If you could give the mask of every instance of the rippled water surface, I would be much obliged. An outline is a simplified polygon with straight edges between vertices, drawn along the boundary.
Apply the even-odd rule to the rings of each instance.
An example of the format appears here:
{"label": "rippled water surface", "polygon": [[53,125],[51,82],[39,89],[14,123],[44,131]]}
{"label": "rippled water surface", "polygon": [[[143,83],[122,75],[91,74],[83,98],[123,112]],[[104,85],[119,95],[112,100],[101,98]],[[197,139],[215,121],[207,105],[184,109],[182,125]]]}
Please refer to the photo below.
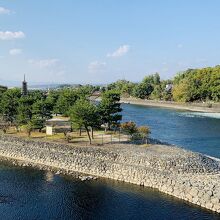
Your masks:
{"label": "rippled water surface", "polygon": [[[7,163],[0,163],[0,220],[42,220],[46,219],[57,220],[100,219],[113,220],[122,219],[129,220],[156,219],[160,220],[167,219],[182,219],[191,220],[220,219],[220,215],[214,213],[193,205],[181,200],[176,199],[154,190],[133,185],[107,180],[95,180],[87,182],[83,182],[77,179],[71,177],[54,175],[50,172],[34,170],[36,169],[14,167]],[[215,118],[205,117],[187,112],[158,108],[124,105],[124,120],[134,120],[140,125],[148,124],[152,130],[152,137],[175,144],[182,146],[189,149],[205,153],[220,158],[220,120]]]}
{"label": "rippled water surface", "polygon": [[212,156],[220,158],[220,119],[219,114],[211,114],[190,112],[161,108],[141,106],[137,105],[130,105],[124,104],[123,109],[124,121],[128,121],[131,120],[135,122],[140,125],[149,125],[152,132],[151,137],[173,144],[175,144],[191,150],[203,153]]}
{"label": "rippled water surface", "polygon": [[219,219],[220,217],[213,213],[189,204],[185,202],[165,195],[156,191],[130,184],[119,183],[115,181],[100,180],[96,180],[85,182],[69,177],[53,175],[52,173],[44,171],[39,171],[29,168],[12,167],[8,165],[1,164],[0,169],[0,219],[4,220],[11,219],[31,220],[52,219],[59,219],[63,220],[68,219],[113,219],[190,219]]}

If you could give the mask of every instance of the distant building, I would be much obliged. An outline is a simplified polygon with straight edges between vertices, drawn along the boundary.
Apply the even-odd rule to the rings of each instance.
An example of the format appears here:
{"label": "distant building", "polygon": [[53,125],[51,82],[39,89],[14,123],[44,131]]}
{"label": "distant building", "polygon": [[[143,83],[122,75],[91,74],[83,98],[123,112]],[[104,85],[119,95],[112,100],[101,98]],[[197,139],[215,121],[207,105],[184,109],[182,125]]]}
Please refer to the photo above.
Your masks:
{"label": "distant building", "polygon": [[24,76],[24,81],[22,83],[22,95],[25,96],[29,93],[28,92],[27,83],[25,79],[25,74]]}
{"label": "distant building", "polygon": [[173,84],[169,83],[171,84],[167,84],[165,88],[166,93],[167,92],[171,92],[173,88]]}

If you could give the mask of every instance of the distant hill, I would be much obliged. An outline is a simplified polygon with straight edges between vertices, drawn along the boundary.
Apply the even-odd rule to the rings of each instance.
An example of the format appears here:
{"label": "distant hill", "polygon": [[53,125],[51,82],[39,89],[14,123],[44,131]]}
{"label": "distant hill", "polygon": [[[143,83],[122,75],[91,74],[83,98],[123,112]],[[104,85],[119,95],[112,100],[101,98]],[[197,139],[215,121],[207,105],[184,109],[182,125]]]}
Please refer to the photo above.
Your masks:
{"label": "distant hill", "polygon": [[[38,89],[42,90],[51,89],[61,88],[70,87],[74,88],[82,86],[84,84],[70,83],[54,83],[36,82],[29,82],[28,80],[28,88],[31,89]],[[22,85],[22,80],[20,81],[16,81],[6,80],[0,79],[0,85],[10,87],[8,88],[15,87],[21,87]],[[94,84],[94,86],[103,86],[106,84]]]}

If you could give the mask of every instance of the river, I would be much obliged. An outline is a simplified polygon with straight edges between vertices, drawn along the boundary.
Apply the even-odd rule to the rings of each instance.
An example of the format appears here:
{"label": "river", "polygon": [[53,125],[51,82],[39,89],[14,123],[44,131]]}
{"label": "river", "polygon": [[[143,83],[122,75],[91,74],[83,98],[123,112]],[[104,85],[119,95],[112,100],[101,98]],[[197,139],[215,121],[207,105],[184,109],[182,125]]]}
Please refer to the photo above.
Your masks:
{"label": "river", "polygon": [[[64,220],[81,219],[86,220],[95,219],[112,220],[125,219],[140,220],[144,219],[157,220],[175,219],[182,220],[193,219],[220,219],[220,215],[159,192],[145,187],[109,180],[101,179],[83,182],[78,179],[69,176],[55,175],[51,172],[13,166],[7,163],[0,163],[0,219],[4,220],[13,219],[30,220],[59,219]],[[220,120],[215,118],[209,118],[192,113],[167,109],[129,105],[123,105],[124,121],[132,120],[136,121],[138,125],[149,125],[152,131],[151,136],[160,140],[179,145],[185,148],[204,153],[220,158],[219,148],[220,142]]]}
{"label": "river", "polygon": [[191,112],[172,109],[152,107],[143,106],[135,105],[123,104],[123,121],[135,121],[139,125],[148,125],[151,130],[151,137],[168,143],[177,145],[185,148],[190,150],[206,154],[215,157],[220,158],[220,119],[219,114],[211,114]]}
{"label": "river", "polygon": [[197,207],[181,200],[168,196],[155,190],[150,189],[130,184],[120,183],[116,181],[106,180],[94,180],[86,182],[76,179],[72,177],[55,175],[47,171],[41,171],[30,168],[21,168],[2,163],[0,166],[0,219],[5,220],[18,220],[54,220],[58,219],[62,220],[77,219],[75,220],[105,219],[109,220],[122,219],[130,219],[134,220],[149,219],[205,219],[219,219],[220,215],[211,212]]}

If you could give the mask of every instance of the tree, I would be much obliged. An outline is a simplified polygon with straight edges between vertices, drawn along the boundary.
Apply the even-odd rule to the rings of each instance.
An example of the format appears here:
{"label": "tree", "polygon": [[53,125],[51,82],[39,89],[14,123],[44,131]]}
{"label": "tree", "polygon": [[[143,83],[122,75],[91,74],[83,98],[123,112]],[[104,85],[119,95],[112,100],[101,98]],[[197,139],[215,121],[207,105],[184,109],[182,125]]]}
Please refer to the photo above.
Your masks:
{"label": "tree", "polygon": [[108,126],[106,126],[109,130],[111,127],[112,126],[118,126],[118,125],[122,118],[122,116],[123,115],[119,114],[122,110],[120,102],[120,95],[117,91],[113,90],[110,90],[103,93],[102,96],[101,102],[99,103],[98,108],[99,116],[100,114],[102,124],[106,124]]}
{"label": "tree", "polygon": [[154,89],[150,96],[151,99],[155,99],[160,100],[162,97],[163,91],[161,85],[156,85],[154,88]]}
{"label": "tree", "polygon": [[115,82],[108,85],[107,88],[109,90],[114,90],[121,94],[123,97],[127,96],[131,96],[132,94],[132,92],[134,88],[135,84],[129,81],[125,80],[119,80]]}
{"label": "tree", "polygon": [[150,128],[146,126],[141,126],[137,128],[137,130],[141,137],[143,141],[146,141],[148,136],[151,132],[150,133]]}
{"label": "tree", "polygon": [[75,90],[71,89],[64,89],[60,91],[58,99],[56,104],[55,111],[55,112],[63,115],[68,116],[68,112],[71,106],[73,106],[77,99],[79,99],[79,96]]}
{"label": "tree", "polygon": [[149,97],[153,91],[154,89],[152,85],[147,83],[148,84],[144,83],[141,83],[137,85],[134,88],[134,89],[133,93],[135,97],[142,99],[149,98]]}
{"label": "tree", "polygon": [[31,135],[31,133],[34,128],[33,124],[30,120],[27,124],[23,125],[24,130],[27,132],[29,138]]}
{"label": "tree", "polygon": [[0,87],[0,101],[1,99],[2,95],[6,90],[7,92],[7,87],[1,86]]}
{"label": "tree", "polygon": [[24,96],[19,99],[19,104],[17,110],[18,112],[16,120],[17,120],[17,123],[19,126],[28,124],[28,122],[30,122],[32,118],[32,106],[34,102],[34,101],[33,97],[32,97],[28,95],[29,96]]}
{"label": "tree", "polygon": [[52,107],[52,111],[54,114],[58,114],[59,113],[57,107],[56,109],[56,104],[59,97],[59,91],[55,90],[51,90],[53,91],[49,91],[47,98],[46,96],[46,100]]}
{"label": "tree", "polygon": [[182,79],[184,80],[181,80],[179,84],[175,85],[173,89],[173,97],[174,101],[181,102],[185,102],[190,101],[189,89],[189,85],[186,79]]}
{"label": "tree", "polygon": [[8,128],[9,128],[10,124],[9,126],[9,122],[5,121],[1,116],[0,121],[0,128],[3,132],[5,134],[6,133]]}
{"label": "tree", "polygon": [[129,121],[130,122],[125,122],[121,124],[121,127],[122,131],[130,135],[131,136],[138,131],[137,126],[135,122]]}
{"label": "tree", "polygon": [[12,124],[16,121],[17,113],[17,108],[19,103],[19,99],[21,95],[21,93],[19,89],[9,89],[2,94],[0,102],[0,113],[2,117],[5,122],[10,122],[8,123]]}
{"label": "tree", "polygon": [[41,131],[42,129],[45,125],[46,120],[52,118],[52,107],[53,107],[51,103],[46,100],[42,99],[35,102],[32,107],[32,116],[31,120],[33,125],[33,128],[38,129]]}
{"label": "tree", "polygon": [[174,87],[173,94],[175,98],[176,101],[183,101],[187,102],[202,101],[204,102],[209,101],[220,101],[220,85],[220,66],[215,66],[217,67],[209,67],[201,69],[189,69],[186,71],[178,74],[174,79]]}
{"label": "tree", "polygon": [[89,140],[90,145],[91,143],[91,138],[89,130],[90,126],[92,129],[97,126],[100,125],[100,120],[96,106],[85,99],[80,99],[75,102],[75,103],[70,109],[69,113],[71,122],[79,127],[84,127],[87,133]]}

